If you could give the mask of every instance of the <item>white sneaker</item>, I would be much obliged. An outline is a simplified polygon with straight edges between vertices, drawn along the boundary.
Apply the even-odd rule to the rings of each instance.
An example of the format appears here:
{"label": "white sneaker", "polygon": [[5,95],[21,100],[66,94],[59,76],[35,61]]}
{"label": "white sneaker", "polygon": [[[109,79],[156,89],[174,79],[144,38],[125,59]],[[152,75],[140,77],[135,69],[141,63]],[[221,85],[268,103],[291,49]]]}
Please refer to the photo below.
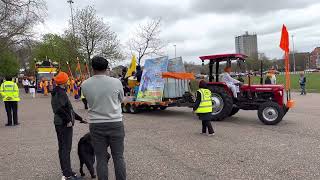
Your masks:
{"label": "white sneaker", "polygon": [[64,177],[63,175],[61,180],[66,180],[65,175]]}
{"label": "white sneaker", "polygon": [[215,136],[215,133],[211,134],[206,135],[209,137]]}

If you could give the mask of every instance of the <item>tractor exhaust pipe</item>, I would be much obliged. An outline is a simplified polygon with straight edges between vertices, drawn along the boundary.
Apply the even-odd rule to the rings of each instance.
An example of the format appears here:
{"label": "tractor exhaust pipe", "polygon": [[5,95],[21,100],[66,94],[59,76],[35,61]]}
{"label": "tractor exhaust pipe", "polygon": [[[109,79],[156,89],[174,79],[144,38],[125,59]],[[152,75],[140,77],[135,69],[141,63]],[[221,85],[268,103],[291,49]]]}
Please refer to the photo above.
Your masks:
{"label": "tractor exhaust pipe", "polygon": [[263,60],[261,60],[260,65],[261,66],[260,69],[260,84],[263,85]]}

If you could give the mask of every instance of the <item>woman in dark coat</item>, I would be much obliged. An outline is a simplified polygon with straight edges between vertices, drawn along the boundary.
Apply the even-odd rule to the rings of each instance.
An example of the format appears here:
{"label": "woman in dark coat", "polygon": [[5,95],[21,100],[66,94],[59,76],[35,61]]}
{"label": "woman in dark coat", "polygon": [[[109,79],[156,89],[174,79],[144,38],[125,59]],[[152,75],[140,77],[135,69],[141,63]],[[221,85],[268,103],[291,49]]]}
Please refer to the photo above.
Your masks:
{"label": "woman in dark coat", "polygon": [[71,180],[78,180],[77,174],[72,171],[71,167],[70,152],[71,154],[73,132],[74,120],[78,120],[82,123],[87,123],[80,116],[73,111],[72,105],[66,93],[67,82],[68,80],[68,75],[63,72],[59,72],[59,74],[55,77],[55,81],[57,85],[52,92],[52,96],[51,103],[54,114],[54,123],[58,141],[59,151],[59,156],[60,164],[64,179]]}

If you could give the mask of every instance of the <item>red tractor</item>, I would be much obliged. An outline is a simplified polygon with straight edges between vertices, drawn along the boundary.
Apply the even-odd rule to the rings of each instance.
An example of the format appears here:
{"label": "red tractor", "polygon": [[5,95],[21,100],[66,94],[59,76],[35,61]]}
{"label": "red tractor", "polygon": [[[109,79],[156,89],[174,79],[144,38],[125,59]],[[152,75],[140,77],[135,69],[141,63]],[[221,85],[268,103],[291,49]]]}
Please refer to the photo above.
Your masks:
{"label": "red tractor", "polygon": [[[251,85],[251,76],[252,75],[248,74],[249,84],[244,84],[239,87],[240,91],[237,98],[234,97],[231,90],[226,83],[219,81],[219,68],[221,63],[226,63],[230,65],[232,61],[245,62],[245,59],[247,56],[240,54],[223,54],[221,55],[216,55],[204,56],[200,57],[203,63],[207,60],[209,61],[209,82],[208,84],[209,88],[212,92],[213,109],[212,116],[212,120],[217,121],[221,121],[228,117],[235,115],[240,109],[245,110],[258,110],[258,117],[264,124],[269,125],[274,125],[280,122],[288,111],[290,107],[289,103],[286,104],[284,99],[284,85]],[[215,74],[212,72],[215,64]]]}

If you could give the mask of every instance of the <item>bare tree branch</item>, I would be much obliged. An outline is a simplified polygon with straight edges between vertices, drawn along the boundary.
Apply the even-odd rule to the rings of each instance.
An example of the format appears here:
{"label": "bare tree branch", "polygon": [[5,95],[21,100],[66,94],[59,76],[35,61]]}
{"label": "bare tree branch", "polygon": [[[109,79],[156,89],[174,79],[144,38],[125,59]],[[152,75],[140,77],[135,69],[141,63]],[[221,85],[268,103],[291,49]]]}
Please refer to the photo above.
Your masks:
{"label": "bare tree branch", "polygon": [[85,8],[77,11],[75,17],[74,16],[75,35],[79,41],[80,46],[80,50],[85,53],[88,61],[90,61],[90,58],[94,55],[101,55],[105,57],[111,61],[115,61],[121,59],[121,54],[119,48],[120,43],[115,33],[111,31],[111,29],[109,25],[103,22],[96,14],[96,10],[92,6],[88,6]]}
{"label": "bare tree branch", "polygon": [[162,50],[165,46],[165,44],[161,41],[159,36],[160,36],[161,19],[154,19],[144,24],[146,25],[140,25],[135,34],[135,37],[132,37],[128,42],[129,47],[132,52],[136,52],[138,55],[138,64],[140,64],[142,59],[144,56],[153,55],[160,55],[162,54]]}
{"label": "bare tree branch", "polygon": [[15,44],[25,38],[32,36],[32,29],[37,23],[42,22],[46,14],[46,5],[44,1],[45,0],[0,0],[0,48],[6,48],[10,46]]}

